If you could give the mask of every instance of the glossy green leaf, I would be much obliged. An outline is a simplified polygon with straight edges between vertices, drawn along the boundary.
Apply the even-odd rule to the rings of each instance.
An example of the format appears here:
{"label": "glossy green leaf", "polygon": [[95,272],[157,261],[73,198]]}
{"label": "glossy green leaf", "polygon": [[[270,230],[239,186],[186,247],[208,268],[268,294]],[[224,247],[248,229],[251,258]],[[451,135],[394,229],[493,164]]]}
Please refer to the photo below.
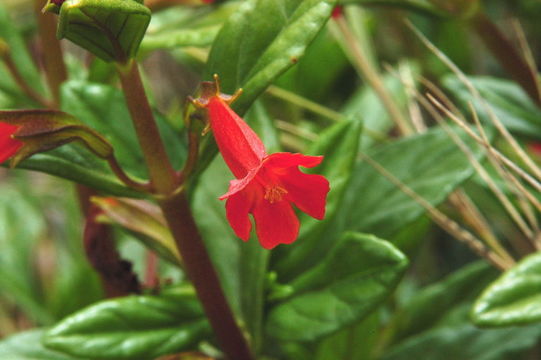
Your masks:
{"label": "glossy green leaf", "polygon": [[88,358],[82,357],[75,357],[67,355],[61,352],[51,350],[44,347],[41,343],[41,338],[43,334],[43,330],[31,330],[14,335],[0,341],[0,358],[8,360],[88,360]]}
{"label": "glossy green leaf", "polygon": [[42,341],[48,348],[76,356],[85,356],[95,359],[153,359],[162,355],[190,349],[199,341],[209,335],[210,329],[192,288],[178,288],[165,291],[161,296],[133,296],[103,301],[73,314],[46,332]]}
{"label": "glossy green leaf", "polygon": [[57,34],[59,39],[66,38],[104,60],[123,62],[135,56],[150,20],[151,16],[150,10],[137,1],[117,0],[69,0],[61,4]]}
{"label": "glossy green leaf", "polygon": [[408,263],[404,255],[389,243],[373,236],[354,233],[348,233],[337,242],[324,259],[317,265],[288,283],[293,288],[293,296],[274,306],[270,311],[266,325],[267,334],[282,340],[295,341],[311,341],[354,323],[367,315],[388,296],[397,284],[406,268]]}
{"label": "glossy green leaf", "polygon": [[232,93],[241,86],[245,92],[233,106],[241,115],[246,111],[255,98],[282,73],[297,62],[304,53],[307,47],[323,27],[330,16],[335,0],[246,0],[223,26],[212,47],[207,64],[207,79],[216,73],[220,76],[224,92]]}
{"label": "glossy green leaf", "polygon": [[[431,204],[435,206],[442,202],[458,186],[472,175],[474,171],[466,156],[462,153],[442,129],[436,128],[424,133],[403,139],[371,149],[366,153],[375,161]],[[342,206],[337,217],[340,221],[338,228],[367,232],[383,237],[390,237],[398,232],[403,226],[412,222],[425,212],[424,208],[404,193],[368,164],[361,161],[356,166]],[[482,151],[476,147],[474,141],[460,133],[464,141],[471,146],[475,155],[482,157]]]}
{"label": "glossy green leaf", "polygon": [[423,331],[433,326],[454,308],[466,302],[471,302],[482,290],[485,286],[497,276],[497,270],[491,267],[483,261],[480,261],[463,267],[442,280],[428,286],[417,291],[413,298],[402,308],[397,311],[392,320],[393,335],[394,341]]}
{"label": "glossy green leaf", "polygon": [[507,271],[503,274],[487,288],[475,303],[472,312],[472,318],[475,324],[482,326],[498,326],[521,325],[541,321],[541,253],[539,252],[525,258],[512,268]]}
{"label": "glossy green leaf", "polygon": [[506,360],[527,359],[527,353],[537,342],[541,334],[541,327],[537,326],[482,330],[468,324],[461,324],[456,326],[437,328],[413,337],[398,345],[391,348],[381,359],[388,360],[432,359],[445,360],[470,359],[481,360]]}
{"label": "glossy green leaf", "polygon": [[[512,81],[487,77],[470,77],[469,79],[473,84],[498,118],[510,131],[540,139],[541,137],[541,111],[539,108],[517,84]],[[444,86],[460,101],[465,113],[469,113],[468,102],[472,102],[480,118],[487,123],[492,123],[486,109],[481,102],[471,95],[464,84],[459,79],[454,76],[448,76],[443,79]]]}
{"label": "glossy green leaf", "polygon": [[324,162],[312,172],[325,176],[329,180],[331,189],[327,198],[325,219],[321,221],[316,220],[304,214],[300,216],[302,226],[298,241],[287,248],[277,249],[278,254],[273,267],[288,279],[298,273],[291,269],[299,269],[299,264],[304,269],[318,262],[330,246],[328,237],[322,235],[329,224],[333,222],[341,204],[351,178],[358,152],[362,128],[362,122],[355,119],[337,124],[325,130],[307,153],[313,155],[324,155]]}

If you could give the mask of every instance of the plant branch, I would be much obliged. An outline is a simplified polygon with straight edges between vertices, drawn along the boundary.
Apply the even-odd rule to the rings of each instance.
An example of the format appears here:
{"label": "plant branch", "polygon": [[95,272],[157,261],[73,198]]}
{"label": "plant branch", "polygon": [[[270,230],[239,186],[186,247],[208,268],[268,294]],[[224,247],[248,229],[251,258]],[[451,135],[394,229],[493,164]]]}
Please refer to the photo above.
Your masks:
{"label": "plant branch", "polygon": [[224,352],[230,360],[252,360],[253,358],[246,340],[236,321],[233,313],[227,302],[217,275],[215,271],[193,217],[184,193],[175,191],[178,187],[180,179],[170,164],[153,115],[144,90],[136,62],[132,61],[126,64],[118,64],[118,71],[127,103],[150,174],[152,183],[156,189],[157,197],[180,254],[184,262],[186,272],[193,284],[211,325]]}
{"label": "plant branch", "polygon": [[131,115],[137,136],[142,149],[146,164],[150,174],[151,181],[157,192],[162,195],[167,195],[173,192],[178,181],[174,170],[171,164],[161,137],[144,89],[136,61],[131,60],[126,64],[117,66],[118,74],[120,78],[128,108]]}
{"label": "plant branch", "polygon": [[191,279],[213,329],[224,352],[230,360],[253,360],[252,354],[244,336],[235,320],[234,314],[228,304],[213,266],[191,213],[190,207],[183,192],[175,197],[162,200],[160,204],[173,235],[184,262],[187,275]]}
{"label": "plant branch", "polygon": [[45,70],[45,74],[49,88],[53,96],[54,102],[53,107],[59,108],[60,104],[60,85],[68,79],[67,71],[63,56],[63,51],[60,43],[56,37],[57,22],[54,15],[50,13],[42,14],[41,10],[46,4],[47,0],[35,0],[35,12],[37,17],[38,27],[38,32],[40,39],[41,47],[41,51],[43,58],[43,63]]}

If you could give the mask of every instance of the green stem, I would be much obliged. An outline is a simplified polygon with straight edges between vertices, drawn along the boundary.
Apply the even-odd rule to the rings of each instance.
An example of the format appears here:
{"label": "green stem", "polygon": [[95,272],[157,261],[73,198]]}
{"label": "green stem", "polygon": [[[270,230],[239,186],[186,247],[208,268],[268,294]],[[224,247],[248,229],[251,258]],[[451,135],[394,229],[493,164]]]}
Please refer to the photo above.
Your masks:
{"label": "green stem", "polygon": [[183,259],[188,277],[191,279],[211,325],[224,352],[230,360],[252,360],[253,356],[243,334],[235,320],[234,315],[225,297],[218,278],[196,225],[184,193],[182,193],[176,197],[161,201],[161,207],[174,237],[176,244]]}
{"label": "green stem", "polygon": [[174,238],[177,247],[183,259],[186,273],[191,280],[211,325],[224,352],[230,360],[253,360],[252,354],[243,333],[237,324],[233,313],[227,302],[218,278],[192,215],[191,210],[183,192],[174,194],[180,180],[171,165],[167,156],[144,90],[136,63],[132,61],[128,64],[118,66],[118,71],[128,106],[151,177],[151,181],[157,193],[161,208]]}
{"label": "green stem", "polygon": [[118,66],[118,71],[128,108],[132,118],[136,133],[143,151],[144,158],[150,174],[151,181],[157,192],[162,195],[168,195],[174,191],[178,181],[167,154],[163,143],[143,86],[136,61],[131,60],[125,66],[121,65]]}
{"label": "green stem", "polygon": [[50,90],[53,96],[55,108],[59,108],[60,102],[60,87],[63,82],[67,80],[67,71],[63,56],[62,48],[60,43],[56,38],[56,33],[57,23],[54,15],[49,13],[45,14],[41,14],[41,10],[45,5],[47,0],[35,0],[35,11],[37,15],[37,19],[42,52],[46,78]]}

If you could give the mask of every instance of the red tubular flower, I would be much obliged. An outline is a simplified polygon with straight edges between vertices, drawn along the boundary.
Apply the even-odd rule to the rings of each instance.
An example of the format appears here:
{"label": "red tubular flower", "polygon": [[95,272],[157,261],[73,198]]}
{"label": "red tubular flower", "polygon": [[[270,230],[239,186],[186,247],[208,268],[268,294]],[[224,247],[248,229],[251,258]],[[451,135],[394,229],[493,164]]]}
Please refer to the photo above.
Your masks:
{"label": "red tubular flower", "polygon": [[18,130],[18,126],[0,122],[0,164],[11,157],[22,147],[23,143],[20,141],[13,138],[13,134]]}
{"label": "red tubular flower", "polygon": [[226,206],[227,219],[238,237],[245,241],[249,239],[252,226],[248,215],[253,214],[259,243],[268,250],[279,244],[289,244],[295,241],[298,235],[300,224],[291,204],[316,219],[323,219],[325,215],[326,196],[329,190],[329,183],[326,178],[320,175],[305,174],[299,170],[299,166],[310,168],[322,163],[323,156],[307,156],[302,154],[285,152],[268,155],[263,144],[257,135],[229,106],[238,94],[232,97],[220,94],[217,82],[203,84],[213,89],[201,98],[193,101],[196,106],[207,108],[211,127],[219,149],[226,163],[236,178],[231,181],[228,192],[219,198],[222,200],[227,199]]}

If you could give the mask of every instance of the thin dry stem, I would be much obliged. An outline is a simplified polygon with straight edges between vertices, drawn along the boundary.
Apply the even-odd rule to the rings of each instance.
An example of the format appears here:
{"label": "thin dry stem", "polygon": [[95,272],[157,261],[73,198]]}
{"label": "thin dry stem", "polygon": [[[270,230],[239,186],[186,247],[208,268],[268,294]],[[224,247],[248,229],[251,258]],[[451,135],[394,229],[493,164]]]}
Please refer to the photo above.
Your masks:
{"label": "thin dry stem", "polygon": [[463,72],[443,53],[434,45],[417,29],[411,23],[407,22],[407,24],[429,50],[430,50],[459,78],[469,91],[481,104],[498,130],[523,162],[527,165],[537,179],[541,181],[541,170],[522,148],[497,117],[494,113],[491,107],[482,97],[479,92]]}
{"label": "thin dry stem", "polygon": [[427,96],[431,102],[462,129],[479,144],[492,152],[494,156],[521,177],[533,187],[537,190],[541,192],[541,184],[511,160],[496,149],[488,142],[485,141],[478,135],[460,118],[453,113],[436,99],[429,94]]}
{"label": "thin dry stem", "polygon": [[[485,182],[506,210],[520,230],[529,238],[533,238],[533,231],[528,226],[520,214],[506,195],[491,178],[487,171],[483,167],[475,157],[471,151],[458,135],[452,131],[450,127],[439,117],[435,118],[442,127],[448,134],[455,143],[467,157],[469,161],[477,172]],[[427,95],[431,101],[438,101],[428,94]]]}
{"label": "thin dry stem", "polygon": [[341,16],[334,19],[350,51],[354,61],[354,65],[360,76],[370,85],[381,101],[393,121],[403,134],[412,134],[412,128],[393,99],[388,92],[377,70],[371,64],[364,54],[358,42],[344,17]]}

